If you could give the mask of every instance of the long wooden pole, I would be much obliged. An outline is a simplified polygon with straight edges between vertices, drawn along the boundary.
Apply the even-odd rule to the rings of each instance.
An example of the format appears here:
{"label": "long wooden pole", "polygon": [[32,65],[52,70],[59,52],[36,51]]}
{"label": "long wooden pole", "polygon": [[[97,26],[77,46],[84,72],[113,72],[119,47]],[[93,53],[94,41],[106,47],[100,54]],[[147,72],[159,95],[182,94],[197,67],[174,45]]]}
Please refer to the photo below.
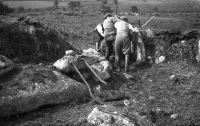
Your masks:
{"label": "long wooden pole", "polygon": [[142,28],[146,25],[154,18],[156,17],[154,16],[152,16],[148,21],[143,24],[141,28]]}
{"label": "long wooden pole", "polygon": [[88,88],[90,95],[93,99],[94,100],[103,105],[105,105],[105,101],[104,103],[100,98],[96,98],[93,94],[91,88],[89,84],[81,73],[78,69],[74,63],[72,63],[72,64],[75,69],[75,70],[81,78]]}
{"label": "long wooden pole", "polygon": [[118,6],[116,4],[116,8],[115,11],[116,9],[115,13],[117,16],[118,12]]}
{"label": "long wooden pole", "polygon": [[105,85],[107,85],[107,83],[98,76],[98,75],[91,67],[87,62],[85,59],[84,61],[86,65],[90,70],[97,78],[99,81]]}
{"label": "long wooden pole", "polygon": [[115,5],[115,13],[117,16],[118,12],[118,0],[113,0],[113,1]]}

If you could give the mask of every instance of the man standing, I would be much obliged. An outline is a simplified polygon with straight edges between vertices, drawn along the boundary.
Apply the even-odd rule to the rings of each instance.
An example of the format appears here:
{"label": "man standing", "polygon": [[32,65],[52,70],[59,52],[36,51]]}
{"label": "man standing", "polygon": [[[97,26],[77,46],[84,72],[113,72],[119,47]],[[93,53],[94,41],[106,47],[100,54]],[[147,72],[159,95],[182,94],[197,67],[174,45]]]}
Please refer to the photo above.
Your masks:
{"label": "man standing", "polygon": [[129,29],[128,18],[124,16],[120,17],[121,20],[114,25],[117,31],[116,39],[115,42],[114,46],[115,54],[115,64],[117,68],[116,72],[117,71],[120,71],[120,63],[121,55],[122,53],[125,57],[125,71],[126,73],[129,69],[129,57],[131,49],[131,43],[129,35],[130,29]]}
{"label": "man standing", "polygon": [[104,16],[105,19],[103,23],[104,31],[104,35],[106,48],[105,57],[108,61],[109,59],[109,58],[111,55],[113,51],[113,44],[115,40],[116,34],[116,30],[114,26],[114,25],[118,20],[118,18],[116,17],[111,17],[113,16],[109,13]]}

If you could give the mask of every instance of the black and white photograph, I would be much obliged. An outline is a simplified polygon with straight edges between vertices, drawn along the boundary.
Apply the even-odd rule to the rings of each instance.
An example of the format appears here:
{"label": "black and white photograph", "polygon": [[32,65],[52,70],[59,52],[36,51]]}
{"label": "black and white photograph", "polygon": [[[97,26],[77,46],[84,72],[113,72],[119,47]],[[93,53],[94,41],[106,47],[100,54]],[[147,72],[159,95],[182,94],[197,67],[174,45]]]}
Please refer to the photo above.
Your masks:
{"label": "black and white photograph", "polygon": [[200,126],[200,0],[0,0],[0,126]]}

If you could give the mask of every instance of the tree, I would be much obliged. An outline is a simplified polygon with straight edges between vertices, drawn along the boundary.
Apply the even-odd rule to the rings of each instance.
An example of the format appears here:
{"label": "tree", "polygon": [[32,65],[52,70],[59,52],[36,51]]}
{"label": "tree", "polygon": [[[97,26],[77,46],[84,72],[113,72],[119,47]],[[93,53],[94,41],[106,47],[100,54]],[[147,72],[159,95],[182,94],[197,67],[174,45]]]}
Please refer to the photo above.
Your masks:
{"label": "tree", "polygon": [[5,15],[10,13],[14,11],[14,9],[12,8],[10,8],[5,4],[1,1],[0,2],[0,15]]}

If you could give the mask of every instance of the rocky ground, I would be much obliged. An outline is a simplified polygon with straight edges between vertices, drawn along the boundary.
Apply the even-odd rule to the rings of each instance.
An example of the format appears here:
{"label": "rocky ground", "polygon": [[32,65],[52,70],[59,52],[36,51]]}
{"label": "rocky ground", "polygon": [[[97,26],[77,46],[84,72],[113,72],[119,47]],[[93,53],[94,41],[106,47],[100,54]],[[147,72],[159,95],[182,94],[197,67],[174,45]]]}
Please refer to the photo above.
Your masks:
{"label": "rocky ground", "polygon": [[[143,69],[142,68],[138,70],[130,73],[134,76],[134,80],[128,83],[120,84],[118,90],[125,92],[127,97],[128,103],[124,104],[124,100],[120,101],[112,101],[106,102],[106,104],[116,108],[115,110],[120,112],[127,117],[134,117],[135,113],[139,113],[140,116],[144,117],[153,123],[159,126],[164,125],[199,125],[200,118],[199,117],[199,76],[199,69],[197,66],[189,65],[183,61],[178,62],[168,62]],[[101,107],[103,106],[93,102],[88,102],[84,104],[71,103],[69,107],[64,104],[55,106],[46,106],[35,111],[15,116],[8,119],[8,118],[1,119],[1,124],[4,125],[66,125],[64,126],[73,125],[89,125],[87,122],[87,117],[90,113],[94,107]],[[118,76],[119,79],[118,74],[114,76]]]}
{"label": "rocky ground", "polygon": [[[63,73],[52,68],[52,63],[48,63],[54,59],[60,59],[64,54],[65,50],[61,45],[65,44],[66,48],[73,49],[65,40],[69,41],[73,44],[87,47],[91,46],[90,40],[83,44],[84,39],[76,34],[69,33],[76,37],[67,39],[68,34],[62,34],[58,31],[52,30],[47,27],[41,27],[34,29],[33,24],[25,24],[21,18],[24,27],[17,27],[22,24],[14,19],[14,25],[9,24],[5,25],[1,21],[0,30],[1,37],[0,42],[1,46],[0,49],[1,53],[12,59],[12,61],[19,63],[17,68],[10,72],[1,72],[5,67],[0,67],[1,74],[0,83],[0,98],[15,95],[24,96],[24,92],[31,92],[30,96],[39,91],[41,93],[50,91],[50,95],[40,95],[36,96],[37,99],[30,99],[30,102],[21,102],[23,106],[17,104],[18,108],[6,107],[0,109],[6,116],[0,118],[0,124],[3,126],[11,125],[28,126],[44,125],[45,126],[53,125],[72,126],[86,126],[91,125],[87,119],[92,110],[97,107],[104,112],[112,113],[117,111],[117,115],[122,115],[127,118],[136,125],[148,125],[167,126],[200,125],[199,110],[200,105],[199,68],[196,57],[198,54],[197,41],[198,35],[190,38],[185,37],[188,35],[180,36],[180,33],[174,34],[164,32],[164,35],[159,35],[156,42],[159,49],[158,54],[155,59],[162,55],[166,57],[166,61],[159,64],[153,64],[150,62],[137,65],[132,64],[129,74],[133,77],[127,79],[123,72],[113,72],[111,79],[107,80],[108,85],[106,86],[90,78],[88,81],[94,92],[106,101],[103,106],[89,97],[88,90],[81,80],[75,76],[71,79]],[[32,49],[38,51],[31,51],[41,53],[31,53],[31,58],[23,48],[17,48],[27,44],[25,40],[29,40],[34,45]],[[18,30],[20,38],[21,33],[25,33],[26,36],[21,41],[16,38],[8,39]],[[43,19],[38,18],[43,21],[52,20],[52,16],[45,13]],[[53,35],[56,39],[52,38],[48,40],[48,34],[44,34],[45,40],[39,35],[44,32]],[[35,57],[43,59],[42,56],[46,57],[45,63],[40,63],[40,60],[34,60]],[[31,60],[35,64],[21,64],[21,62],[27,62]],[[8,101],[0,104],[5,106],[12,103]],[[20,46],[12,46],[16,39]],[[59,20],[59,23],[53,24],[57,27],[60,22],[66,20]],[[76,91],[71,90],[70,86],[75,87]],[[55,13],[54,17],[56,22],[57,13]],[[20,103],[17,98],[14,103]],[[17,51],[8,51],[13,48]],[[66,17],[61,14],[59,18]],[[78,17],[73,16],[72,21]],[[6,16],[1,19],[8,20]],[[48,54],[43,50],[48,49]],[[3,46],[8,47],[6,51]],[[12,115],[8,114],[11,112],[15,113]],[[70,29],[66,25],[65,29]],[[101,88],[96,88],[99,84]],[[64,24],[73,24],[69,23],[64,22]],[[24,111],[23,107],[28,108]],[[109,123],[114,123],[114,121],[110,121]],[[11,26],[16,29],[12,30]],[[76,21],[84,21],[77,19]],[[8,28],[11,31],[7,32]],[[54,42],[59,42],[58,45]],[[11,44],[6,44],[7,41]],[[55,50],[52,53],[51,49]],[[83,100],[82,96],[86,97]],[[90,31],[87,29],[84,31]]]}

